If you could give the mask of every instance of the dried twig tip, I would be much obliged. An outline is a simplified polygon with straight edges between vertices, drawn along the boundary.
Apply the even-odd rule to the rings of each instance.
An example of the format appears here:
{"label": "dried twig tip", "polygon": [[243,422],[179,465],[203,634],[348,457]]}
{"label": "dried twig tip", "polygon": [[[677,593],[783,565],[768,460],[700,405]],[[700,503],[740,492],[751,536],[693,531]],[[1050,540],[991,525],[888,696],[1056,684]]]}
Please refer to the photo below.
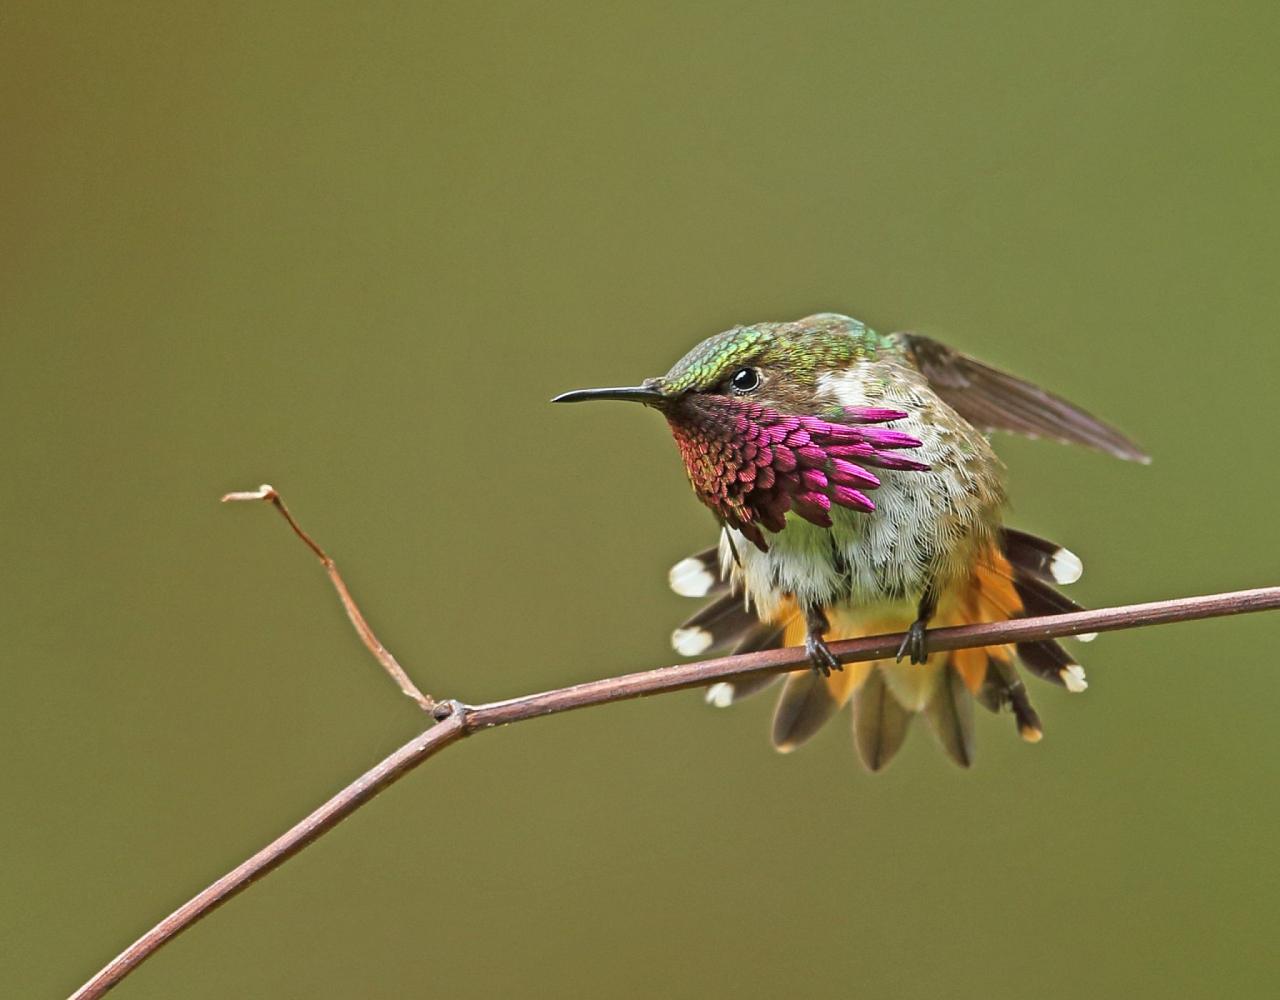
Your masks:
{"label": "dried twig tip", "polygon": [[353,626],[366,647],[398,685],[403,693],[415,701],[423,711],[432,712],[436,706],[434,699],[420,691],[397,661],[376,636],[356,604],[340,574],[335,563],[320,546],[300,525],[289,510],[279,493],[269,484],[263,484],[257,490],[232,492],[222,496],[222,502],[243,501],[266,501],[272,504],[297,536],[321,562]]}
{"label": "dried twig tip", "polygon": [[221,499],[222,503],[231,502],[274,500],[278,495],[275,489],[269,484],[262,484],[257,490],[232,492],[225,494]]}

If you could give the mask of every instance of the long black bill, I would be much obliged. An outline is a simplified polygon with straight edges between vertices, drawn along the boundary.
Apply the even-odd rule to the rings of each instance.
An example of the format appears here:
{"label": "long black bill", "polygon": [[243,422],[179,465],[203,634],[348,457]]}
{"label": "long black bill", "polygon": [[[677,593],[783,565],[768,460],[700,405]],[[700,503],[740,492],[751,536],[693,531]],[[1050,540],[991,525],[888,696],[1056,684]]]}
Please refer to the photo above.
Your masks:
{"label": "long black bill", "polygon": [[617,400],[634,401],[652,405],[659,405],[665,398],[658,389],[644,386],[584,389],[570,391],[554,397],[551,401],[557,403],[599,400]]}

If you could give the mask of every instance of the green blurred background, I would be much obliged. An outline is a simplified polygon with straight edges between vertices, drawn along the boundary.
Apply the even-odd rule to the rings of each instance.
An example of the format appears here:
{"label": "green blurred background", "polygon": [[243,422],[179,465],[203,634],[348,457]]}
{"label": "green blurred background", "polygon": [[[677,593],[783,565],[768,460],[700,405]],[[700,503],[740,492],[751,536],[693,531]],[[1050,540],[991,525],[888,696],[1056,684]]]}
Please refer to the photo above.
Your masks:
{"label": "green blurred background", "polygon": [[[423,725],[357,643],[317,566],[268,509],[218,507],[221,492],[273,482],[336,557],[377,629],[427,690],[478,702],[671,661],[667,631],[690,607],[665,589],[666,568],[713,537],[659,418],[634,408],[551,408],[555,391],[658,374],[697,339],[735,323],[841,309],[885,329],[913,326],[1038,380],[1116,421],[1156,455],[1149,469],[1050,444],[1003,438],[1018,524],[1071,544],[1089,567],[1074,596],[1098,605],[1277,583],[1276,460],[1280,224],[1275,5],[738,3],[562,4],[8,4],[0,34],[0,267],[4,721],[0,731],[0,996],[64,995],[154,921],[282,830]],[[1115,634],[1087,648],[1088,695],[1037,686],[1047,739],[1023,746],[1008,718],[981,717],[978,766],[966,774],[945,761],[922,726],[886,774],[863,773],[841,723],[789,758],[767,745],[768,699],[716,713],[693,692],[530,723],[455,747],[162,952],[117,991],[124,997],[1204,997],[1273,995],[1278,980],[1276,619],[1262,616]]]}

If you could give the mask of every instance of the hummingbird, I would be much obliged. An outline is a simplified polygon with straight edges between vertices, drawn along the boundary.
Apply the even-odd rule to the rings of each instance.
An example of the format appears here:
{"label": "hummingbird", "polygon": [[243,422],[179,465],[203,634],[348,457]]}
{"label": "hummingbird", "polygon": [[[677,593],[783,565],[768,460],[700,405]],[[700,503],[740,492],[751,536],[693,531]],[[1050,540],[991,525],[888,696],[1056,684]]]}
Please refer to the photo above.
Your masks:
{"label": "hummingbird", "polygon": [[[772,720],[772,743],[786,753],[808,740],[843,706],[851,703],[854,747],[866,768],[879,771],[898,753],[914,716],[923,714],[948,757],[967,768],[974,757],[974,701],[994,712],[1010,710],[1022,740],[1038,743],[1044,730],[1016,666],[1077,694],[1088,686],[1083,668],[1055,639],[930,653],[927,629],[1081,610],[1056,589],[1080,579],[1082,562],[1071,550],[1005,525],[1005,468],[987,438],[995,430],[1089,446],[1122,459],[1146,463],[1150,458],[1122,433],[1062,398],[915,332],[881,334],[846,314],[822,313],[794,321],[737,326],[699,342],[665,374],[630,387],[575,390],[552,401],[637,401],[665,415],[695,494],[720,523],[718,544],[674,564],[668,577],[675,593],[708,602],[672,632],[672,646],[683,657],[804,645],[811,666],[786,674]],[[900,632],[905,636],[896,658],[841,666],[827,644],[833,640]],[[723,708],[780,680],[771,674],[717,683],[707,689],[707,701]]]}

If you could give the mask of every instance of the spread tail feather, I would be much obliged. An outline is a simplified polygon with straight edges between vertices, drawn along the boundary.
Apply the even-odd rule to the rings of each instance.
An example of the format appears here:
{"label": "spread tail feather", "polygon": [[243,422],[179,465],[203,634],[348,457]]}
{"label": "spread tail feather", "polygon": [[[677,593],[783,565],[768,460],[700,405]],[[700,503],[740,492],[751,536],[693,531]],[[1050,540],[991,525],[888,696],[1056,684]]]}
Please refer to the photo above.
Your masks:
{"label": "spread tail feather", "polygon": [[927,706],[925,713],[939,742],[949,757],[962,767],[969,767],[973,762],[974,734],[973,697],[955,666],[950,664],[942,673],[938,690]]}
{"label": "spread tail feather", "polygon": [[904,707],[890,691],[879,670],[872,670],[853,698],[853,730],[855,747],[864,765],[873,772],[881,769],[892,759],[904,742],[913,714]]}
{"label": "spread tail feather", "polygon": [[673,649],[683,656],[699,656],[714,650],[724,649],[735,643],[759,624],[758,619],[746,609],[741,598],[731,593],[726,593],[706,605],[672,632],[671,641]]}
{"label": "spread tail feather", "polygon": [[[706,701],[717,707],[727,707],[772,685],[780,679],[776,672],[759,675],[740,677],[710,685],[706,691]],[[785,628],[757,622],[754,627],[744,634],[732,651],[734,655],[782,647]]]}
{"label": "spread tail feather", "polygon": [[1049,585],[1068,585],[1077,581],[1083,573],[1083,565],[1079,557],[1067,549],[1028,533],[1006,527],[1002,533],[1003,553],[1015,570]]}
{"label": "spread tail feather", "polygon": [[717,545],[678,561],[669,571],[668,582],[673,592],[681,596],[697,598],[713,597],[718,596],[728,590],[728,585],[722,579]]}
{"label": "spread tail feather", "polygon": [[824,677],[812,669],[792,673],[788,676],[774,714],[771,739],[778,751],[789,752],[815,734],[840,706]]}
{"label": "spread tail feather", "polygon": [[1012,662],[998,658],[992,660],[992,682],[999,691],[999,705],[1007,704],[1012,710],[1019,735],[1024,741],[1032,743],[1039,742],[1043,735],[1043,729],[1038,715],[1031,704],[1024,685]]}

